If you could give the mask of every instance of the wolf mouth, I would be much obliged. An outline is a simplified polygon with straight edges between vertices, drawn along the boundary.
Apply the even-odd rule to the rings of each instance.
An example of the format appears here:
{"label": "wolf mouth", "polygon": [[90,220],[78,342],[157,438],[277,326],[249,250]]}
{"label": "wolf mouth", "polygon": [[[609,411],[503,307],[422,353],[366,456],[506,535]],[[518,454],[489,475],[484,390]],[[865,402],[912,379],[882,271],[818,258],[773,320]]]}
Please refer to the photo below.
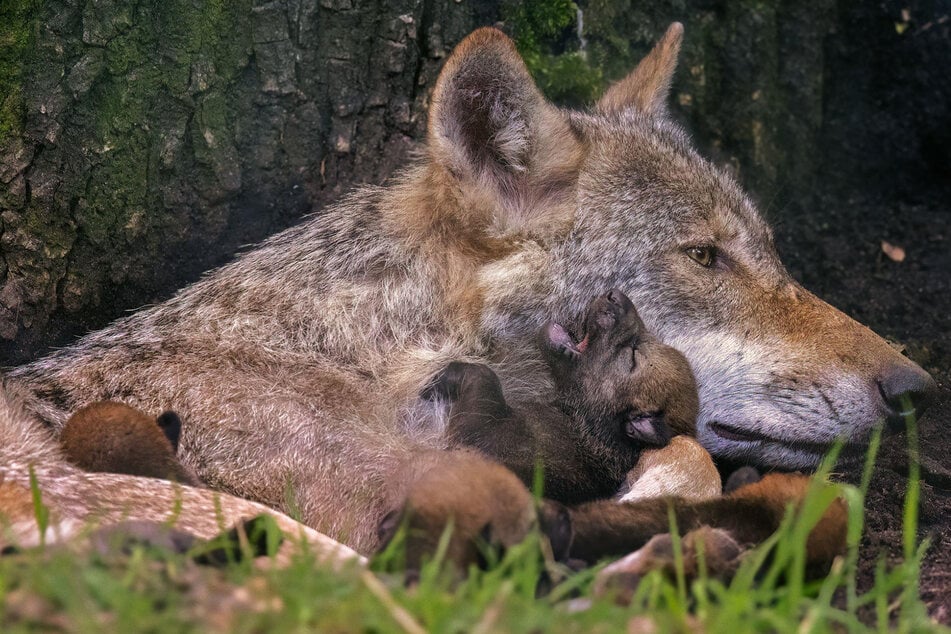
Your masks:
{"label": "wolf mouth", "polygon": [[718,422],[709,422],[710,429],[719,436],[727,440],[739,442],[752,442],[756,441],[777,442],[776,440],[759,433],[734,427]]}
{"label": "wolf mouth", "polygon": [[[710,421],[709,426],[710,430],[718,436],[726,440],[734,442],[755,442],[775,444],[803,452],[821,455],[826,454],[834,444],[833,442],[823,443],[799,440],[781,439],[773,437],[754,431],[740,428],[717,421]],[[867,442],[860,442],[846,441],[840,452],[840,459],[861,457],[867,447]]]}

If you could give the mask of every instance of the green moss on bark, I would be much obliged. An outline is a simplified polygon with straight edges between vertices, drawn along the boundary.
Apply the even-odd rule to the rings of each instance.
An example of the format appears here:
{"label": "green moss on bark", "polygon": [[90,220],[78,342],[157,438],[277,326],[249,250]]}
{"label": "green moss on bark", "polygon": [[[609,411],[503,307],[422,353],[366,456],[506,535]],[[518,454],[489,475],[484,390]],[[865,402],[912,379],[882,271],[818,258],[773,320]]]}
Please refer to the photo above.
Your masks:
{"label": "green moss on bark", "polygon": [[0,146],[11,136],[18,135],[21,131],[25,111],[21,86],[25,56],[29,54],[37,26],[37,14],[41,4],[40,0],[4,0],[0,5]]}
{"label": "green moss on bark", "polygon": [[[230,144],[233,122],[224,105],[227,85],[246,64],[250,54],[249,1],[229,2],[217,1],[202,3],[176,1],[140,7],[136,13],[112,22],[116,32],[107,35],[105,47],[105,71],[81,106],[95,116],[99,159],[78,204],[77,221],[93,243],[104,246],[118,238],[134,239],[141,230],[142,214],[161,209],[160,201],[154,200],[148,171],[160,168],[161,153],[171,143],[182,143],[182,139],[168,139],[168,129],[180,130],[185,121],[170,121],[184,116],[181,111],[167,110],[168,103],[183,102],[200,113],[191,123],[199,128],[200,146],[195,149],[209,165],[220,166],[236,160]],[[200,138],[220,140],[216,142],[202,142]]]}
{"label": "green moss on bark", "polygon": [[601,68],[590,63],[586,54],[579,50],[576,35],[578,6],[570,0],[530,0],[526,2],[510,2],[503,5],[502,15],[528,68],[543,94],[556,103],[567,106],[582,107],[594,101],[603,90],[604,84]]}

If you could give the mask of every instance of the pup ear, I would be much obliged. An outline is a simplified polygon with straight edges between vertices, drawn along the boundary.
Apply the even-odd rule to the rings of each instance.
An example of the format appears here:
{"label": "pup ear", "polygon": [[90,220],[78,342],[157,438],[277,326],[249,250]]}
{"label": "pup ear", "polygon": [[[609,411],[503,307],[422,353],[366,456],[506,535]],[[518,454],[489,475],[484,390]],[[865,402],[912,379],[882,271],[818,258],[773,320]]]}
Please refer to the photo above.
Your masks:
{"label": "pup ear", "polygon": [[177,452],[180,436],[182,423],[178,415],[173,411],[169,410],[157,417],[157,423],[171,444],[174,452]]}
{"label": "pup ear", "polygon": [[616,113],[631,108],[639,110],[647,114],[664,115],[673,76],[675,72],[683,35],[683,24],[674,21],[654,47],[632,72],[623,79],[611,86],[598,102],[596,108],[603,113]]}
{"label": "pup ear", "polygon": [[512,41],[495,28],[481,28],[472,33],[458,45],[444,66],[435,87],[429,112],[429,150],[433,163],[445,167],[461,186],[467,214],[478,216],[484,226],[494,224],[503,232],[534,223],[539,215],[551,214],[551,199],[561,197],[574,184],[580,152],[580,143],[564,115],[546,101],[535,85]]}
{"label": "pup ear", "polygon": [[664,420],[663,414],[657,413],[631,413],[625,423],[625,433],[628,438],[648,446],[659,447],[666,446],[671,440],[671,430]]}

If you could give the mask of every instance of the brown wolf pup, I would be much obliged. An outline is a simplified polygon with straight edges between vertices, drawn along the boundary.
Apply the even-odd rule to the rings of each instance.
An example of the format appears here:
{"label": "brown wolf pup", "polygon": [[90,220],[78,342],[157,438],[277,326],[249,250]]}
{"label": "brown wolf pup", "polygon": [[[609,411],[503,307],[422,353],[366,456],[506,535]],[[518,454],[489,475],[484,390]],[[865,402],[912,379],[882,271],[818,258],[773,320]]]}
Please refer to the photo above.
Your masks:
{"label": "brown wolf pup", "polygon": [[[458,466],[460,452],[446,449],[445,411],[418,396],[437,371],[453,360],[488,363],[495,371],[511,404],[551,401],[556,394],[534,340],[540,326],[550,317],[573,330],[594,288],[623,288],[651,332],[686,355],[696,376],[700,398],[697,437],[714,456],[787,468],[813,468],[833,441],[845,436],[853,453],[859,452],[881,420],[900,420],[906,402],[919,411],[936,384],[928,375],[866,328],[812,295],[788,275],[777,255],[769,227],[730,176],[697,154],[687,135],[665,110],[682,34],[676,23],[637,68],[584,113],[561,110],[544,101],[510,39],[495,29],[480,29],[466,38],[446,61],[432,94],[426,156],[386,187],[364,187],[157,305],[144,309],[10,374],[36,416],[57,430],[82,403],[119,399],[146,412],[173,405],[183,418],[179,457],[211,487],[279,508],[298,510],[306,523],[369,553],[378,545],[381,518],[443,484],[432,516],[495,519],[497,510],[478,506],[493,495],[469,495],[480,471],[499,468],[489,460],[467,460],[466,478],[442,478]],[[511,480],[486,477],[486,487],[514,487]]]}
{"label": "brown wolf pup", "polygon": [[182,420],[173,411],[166,411],[157,418],[150,417],[130,406],[115,402],[96,402],[80,409],[68,419],[59,436],[59,440],[67,460],[85,471],[117,473],[167,479],[195,486],[202,486],[197,476],[181,464],[176,455]]}
{"label": "brown wolf pup", "polygon": [[527,485],[531,485],[537,467],[544,471],[544,496],[568,504],[613,496],[646,447],[660,447],[669,443],[672,427],[679,432],[692,432],[698,407],[695,382],[685,359],[677,351],[656,341],[645,328],[629,298],[617,289],[591,300],[584,323],[584,335],[576,343],[564,327],[552,321],[542,328],[538,342],[554,377],[560,395],[554,404],[532,404],[515,411],[506,401],[497,375],[486,364],[450,363],[424,392],[427,397],[448,399],[451,405],[446,434],[451,446],[472,446],[512,470]]}
{"label": "brown wolf pup", "polygon": [[[788,505],[797,506],[804,500],[811,484],[810,478],[801,475],[775,473],[766,475],[759,481],[742,487],[727,495],[698,502],[694,502],[674,497],[623,503],[597,501],[570,509],[574,538],[570,547],[570,557],[593,563],[609,554],[620,555],[638,550],[654,537],[669,532],[668,504],[672,506],[676,517],[678,530],[686,534],[708,526],[727,536],[742,549],[759,544],[778,529],[785,515]],[[835,499],[809,534],[806,545],[806,571],[813,575],[824,573],[835,557],[844,551],[848,513],[842,497]]]}
{"label": "brown wolf pup", "polygon": [[[776,502],[799,500],[811,484],[803,475],[774,473],[763,477],[753,468],[744,467],[732,473],[725,487],[725,497],[710,495],[706,504],[690,504],[683,498],[666,499],[677,515],[678,529],[685,532],[681,540],[680,569],[673,539],[669,533],[658,532],[636,551],[610,564],[598,573],[594,586],[594,594],[612,593],[619,603],[629,603],[640,581],[648,573],[658,569],[673,580],[680,573],[689,581],[705,574],[710,578],[730,579],[746,553],[776,528],[781,517],[777,512],[781,504],[763,504],[771,498]],[[810,578],[826,574],[833,559],[844,552],[847,523],[845,504],[841,496],[831,503],[807,538],[805,572]],[[621,509],[628,517],[624,520],[602,516],[617,509],[590,507],[577,509],[576,513],[588,515],[581,522],[596,522],[617,529],[627,521],[639,531],[645,525],[644,514],[651,515],[650,506],[659,504],[654,500]],[[747,519],[726,516],[744,510],[755,514]],[[618,532],[616,548],[624,549],[627,536]],[[584,550],[580,543],[574,550]],[[642,533],[635,543],[647,535]]]}
{"label": "brown wolf pup", "polygon": [[[157,479],[122,474],[85,472],[66,461],[56,440],[20,403],[14,387],[0,383],[0,551],[68,541],[78,537],[96,538],[96,528],[124,530],[130,525],[162,525],[200,539],[218,538],[223,530],[262,515],[270,515],[287,538],[278,554],[278,563],[285,562],[304,542],[318,558],[330,564],[359,563],[362,559],[349,548],[273,509],[223,493]],[[42,505],[48,510],[47,530],[42,535],[33,496],[34,477]]]}

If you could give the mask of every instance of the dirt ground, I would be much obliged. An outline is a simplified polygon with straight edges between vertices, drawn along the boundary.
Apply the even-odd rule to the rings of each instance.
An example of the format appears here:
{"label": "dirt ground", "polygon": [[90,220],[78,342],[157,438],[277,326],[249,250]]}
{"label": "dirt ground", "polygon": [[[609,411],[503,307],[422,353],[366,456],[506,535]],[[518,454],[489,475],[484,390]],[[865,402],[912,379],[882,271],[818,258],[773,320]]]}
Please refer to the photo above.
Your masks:
{"label": "dirt ground", "polygon": [[[933,540],[921,573],[921,592],[932,616],[941,623],[951,624],[951,212],[947,190],[920,196],[917,203],[886,203],[874,199],[830,197],[820,201],[812,210],[788,215],[775,224],[781,255],[792,273],[810,290],[894,342],[904,345],[906,354],[930,371],[940,386],[940,394],[919,422],[922,471],[920,518],[921,536]],[[907,454],[906,438],[904,433],[888,436],[883,443],[867,502],[866,532],[861,559],[861,584],[871,586],[875,567],[881,554],[890,562],[901,561],[902,507],[906,490]],[[882,251],[881,240],[906,249],[903,262],[893,262]]]}

